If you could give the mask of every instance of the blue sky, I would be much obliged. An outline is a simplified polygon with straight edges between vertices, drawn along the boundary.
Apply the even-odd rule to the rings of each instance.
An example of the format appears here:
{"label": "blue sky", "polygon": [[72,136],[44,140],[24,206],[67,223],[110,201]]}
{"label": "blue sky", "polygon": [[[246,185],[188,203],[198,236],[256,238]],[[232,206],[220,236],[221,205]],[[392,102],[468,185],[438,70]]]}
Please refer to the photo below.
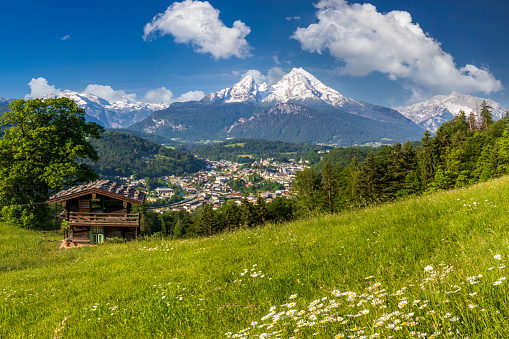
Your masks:
{"label": "blue sky", "polygon": [[[509,86],[509,71],[507,67],[508,46],[505,39],[509,31],[509,1],[455,1],[373,0],[369,3],[339,0],[228,1],[224,0],[198,1],[107,1],[67,2],[53,1],[3,2],[2,7],[0,61],[0,96],[21,98],[29,94],[36,95],[46,91],[86,91],[97,94],[104,93],[106,99],[125,96],[139,101],[186,100],[233,85],[247,72],[257,75],[258,79],[272,82],[295,67],[303,67],[327,85],[352,98],[387,106],[413,103],[436,94],[447,94],[454,90],[492,99],[509,108],[509,99],[503,87]],[[198,23],[208,22],[206,28],[197,28]]]}

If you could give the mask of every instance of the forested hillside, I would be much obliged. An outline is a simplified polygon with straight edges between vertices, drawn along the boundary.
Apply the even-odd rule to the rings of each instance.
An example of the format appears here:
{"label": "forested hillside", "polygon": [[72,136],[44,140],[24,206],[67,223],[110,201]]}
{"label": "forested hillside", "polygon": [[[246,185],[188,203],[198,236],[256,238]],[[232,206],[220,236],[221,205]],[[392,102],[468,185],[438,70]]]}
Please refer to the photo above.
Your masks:
{"label": "forested hillside", "polygon": [[255,139],[232,139],[227,141],[211,145],[190,149],[194,154],[202,158],[206,158],[217,161],[218,160],[243,161],[242,157],[249,156],[256,158],[301,158],[310,152],[314,152],[325,149],[329,149],[332,147],[327,147],[303,143],[291,143],[279,141],[271,141]]}
{"label": "forested hillside", "polygon": [[107,131],[111,131],[116,132],[133,135],[144,139],[151,142],[159,144],[163,144],[166,146],[170,146],[178,149],[182,149],[182,146],[178,143],[168,138],[154,134],[146,133],[138,131],[135,131],[127,129],[107,129]]}
{"label": "forested hillside", "polygon": [[180,175],[197,172],[205,167],[205,163],[189,153],[165,147],[133,135],[110,131],[102,133],[101,139],[97,140],[93,139],[89,140],[99,155],[99,160],[95,162],[87,162],[99,173],[103,175],[118,176],[128,176],[132,174],[139,177],[155,177],[174,174]]}
{"label": "forested hillside", "polygon": [[[321,169],[321,175],[311,168],[298,172],[293,184],[299,206],[310,214],[319,211],[337,212],[350,207],[367,205],[396,199],[404,196],[445,189],[463,187],[509,173],[509,118],[504,118],[494,122],[491,116],[490,107],[483,104],[479,121],[472,115],[467,118],[464,113],[445,123],[439,128],[435,136],[426,133],[422,139],[422,145],[417,147],[408,142],[403,145],[397,143],[392,146],[383,146],[377,153],[371,152],[361,164],[357,157],[347,166],[343,163],[336,166],[326,163]],[[364,157],[366,149],[339,149],[328,156],[331,157],[342,152],[356,153]]]}

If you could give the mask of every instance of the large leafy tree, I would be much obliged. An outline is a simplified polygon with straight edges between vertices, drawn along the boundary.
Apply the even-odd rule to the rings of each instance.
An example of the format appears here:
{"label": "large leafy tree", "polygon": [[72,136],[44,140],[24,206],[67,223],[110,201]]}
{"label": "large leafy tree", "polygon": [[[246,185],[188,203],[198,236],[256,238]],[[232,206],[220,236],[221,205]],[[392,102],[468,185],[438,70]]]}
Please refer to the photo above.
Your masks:
{"label": "large leafy tree", "polygon": [[0,126],[11,126],[0,139],[0,202],[2,217],[15,222],[25,227],[34,227],[41,226],[47,218],[48,207],[44,203],[51,194],[67,186],[81,182],[96,179],[97,175],[89,166],[82,163],[81,159],[98,160],[97,153],[88,141],[88,137],[98,138],[103,129],[99,124],[85,121],[85,111],[79,108],[74,101],[66,98],[49,99],[17,100],[12,102],[9,111],[4,112],[0,119]]}

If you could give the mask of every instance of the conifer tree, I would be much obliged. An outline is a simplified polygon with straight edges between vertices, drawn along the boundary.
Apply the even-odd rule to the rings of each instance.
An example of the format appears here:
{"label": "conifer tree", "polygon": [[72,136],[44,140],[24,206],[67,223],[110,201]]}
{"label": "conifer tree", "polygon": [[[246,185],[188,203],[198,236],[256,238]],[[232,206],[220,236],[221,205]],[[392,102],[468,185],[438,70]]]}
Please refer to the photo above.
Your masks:
{"label": "conifer tree", "polygon": [[258,194],[256,202],[255,211],[256,219],[256,223],[259,224],[265,224],[267,218],[267,214],[266,201],[261,196],[261,194]]}
{"label": "conifer tree", "polygon": [[339,194],[337,184],[337,176],[336,169],[328,161],[322,169],[321,177],[321,186],[322,190],[321,194],[324,201],[324,209],[329,212],[335,212],[335,201],[338,194]]}
{"label": "conifer tree", "polygon": [[491,110],[492,107],[488,105],[485,99],[481,105],[480,118],[480,128],[483,130],[487,130],[490,125],[493,124],[493,116]]}
{"label": "conifer tree", "polygon": [[363,165],[360,173],[359,182],[359,194],[362,203],[369,204],[384,201],[383,184],[383,178],[384,174],[381,170],[381,167],[373,151],[368,156]]}
{"label": "conifer tree", "polygon": [[247,197],[244,197],[240,206],[240,219],[240,226],[245,227],[250,227],[254,226],[255,222],[255,211],[252,203],[248,201]]}
{"label": "conifer tree", "polygon": [[468,120],[468,124],[469,130],[474,131],[478,129],[478,123],[476,114],[475,114],[473,110],[469,115]]}
{"label": "conifer tree", "polygon": [[305,168],[305,169],[296,173],[295,180],[292,182],[293,190],[297,197],[297,201],[301,209],[307,212],[310,217],[318,205],[318,196],[320,184],[319,178],[312,168]]}
{"label": "conifer tree", "polygon": [[201,216],[197,222],[198,226],[195,232],[199,235],[206,235],[210,236],[215,233],[216,233],[217,229],[217,222],[216,218],[215,213],[211,204],[205,204],[202,209]]}

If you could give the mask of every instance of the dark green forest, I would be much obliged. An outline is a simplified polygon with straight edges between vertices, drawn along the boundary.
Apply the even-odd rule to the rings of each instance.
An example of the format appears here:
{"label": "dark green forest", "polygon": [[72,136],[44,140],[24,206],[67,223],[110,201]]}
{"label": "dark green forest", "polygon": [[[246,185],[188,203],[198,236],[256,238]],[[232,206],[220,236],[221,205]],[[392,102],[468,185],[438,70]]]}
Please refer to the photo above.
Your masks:
{"label": "dark green forest", "polygon": [[295,219],[296,215],[295,200],[282,197],[278,197],[267,203],[259,196],[255,204],[250,202],[245,197],[239,207],[232,202],[225,204],[216,210],[208,203],[191,214],[185,211],[174,211],[161,214],[148,210],[145,206],[141,207],[140,212],[142,216],[140,228],[140,234],[156,236],[165,236],[177,238],[193,236],[208,236],[225,231],[232,231],[240,228],[253,227],[269,222],[278,223],[289,221]]}
{"label": "dark green forest", "polygon": [[246,161],[246,157],[239,157],[245,155],[249,155],[257,159],[262,158],[279,158],[283,160],[290,158],[296,158],[300,159],[302,157],[306,158],[310,152],[316,153],[317,150],[330,149],[332,147],[320,146],[314,144],[300,143],[291,143],[280,141],[271,141],[255,139],[244,139],[233,139],[216,144],[199,147],[189,148],[194,154],[200,157],[215,161],[222,160],[228,160],[241,163]]}
{"label": "dark green forest", "polygon": [[509,174],[509,121],[507,117],[494,122],[489,106],[483,103],[479,119],[473,114],[468,116],[463,112],[452,120],[443,124],[434,137],[427,132],[421,140],[421,146],[415,147],[409,142],[403,144],[397,143],[391,146],[384,146],[376,153],[371,151],[362,164],[355,157],[350,164],[336,166],[326,163],[321,169],[320,173],[311,168],[298,172],[293,183],[297,204],[310,215],[317,212],[338,212],[348,208],[359,207],[393,200],[410,195],[421,194],[438,190],[462,187],[507,174]]}
{"label": "dark green forest", "polygon": [[205,168],[205,162],[198,159],[189,153],[165,147],[133,135],[118,132],[106,131],[101,135],[101,139],[90,139],[89,141],[97,152],[99,159],[98,161],[87,161],[84,163],[88,164],[101,175],[106,176],[129,176],[133,174],[137,177],[156,177],[170,175],[182,175],[186,173],[193,173]]}

